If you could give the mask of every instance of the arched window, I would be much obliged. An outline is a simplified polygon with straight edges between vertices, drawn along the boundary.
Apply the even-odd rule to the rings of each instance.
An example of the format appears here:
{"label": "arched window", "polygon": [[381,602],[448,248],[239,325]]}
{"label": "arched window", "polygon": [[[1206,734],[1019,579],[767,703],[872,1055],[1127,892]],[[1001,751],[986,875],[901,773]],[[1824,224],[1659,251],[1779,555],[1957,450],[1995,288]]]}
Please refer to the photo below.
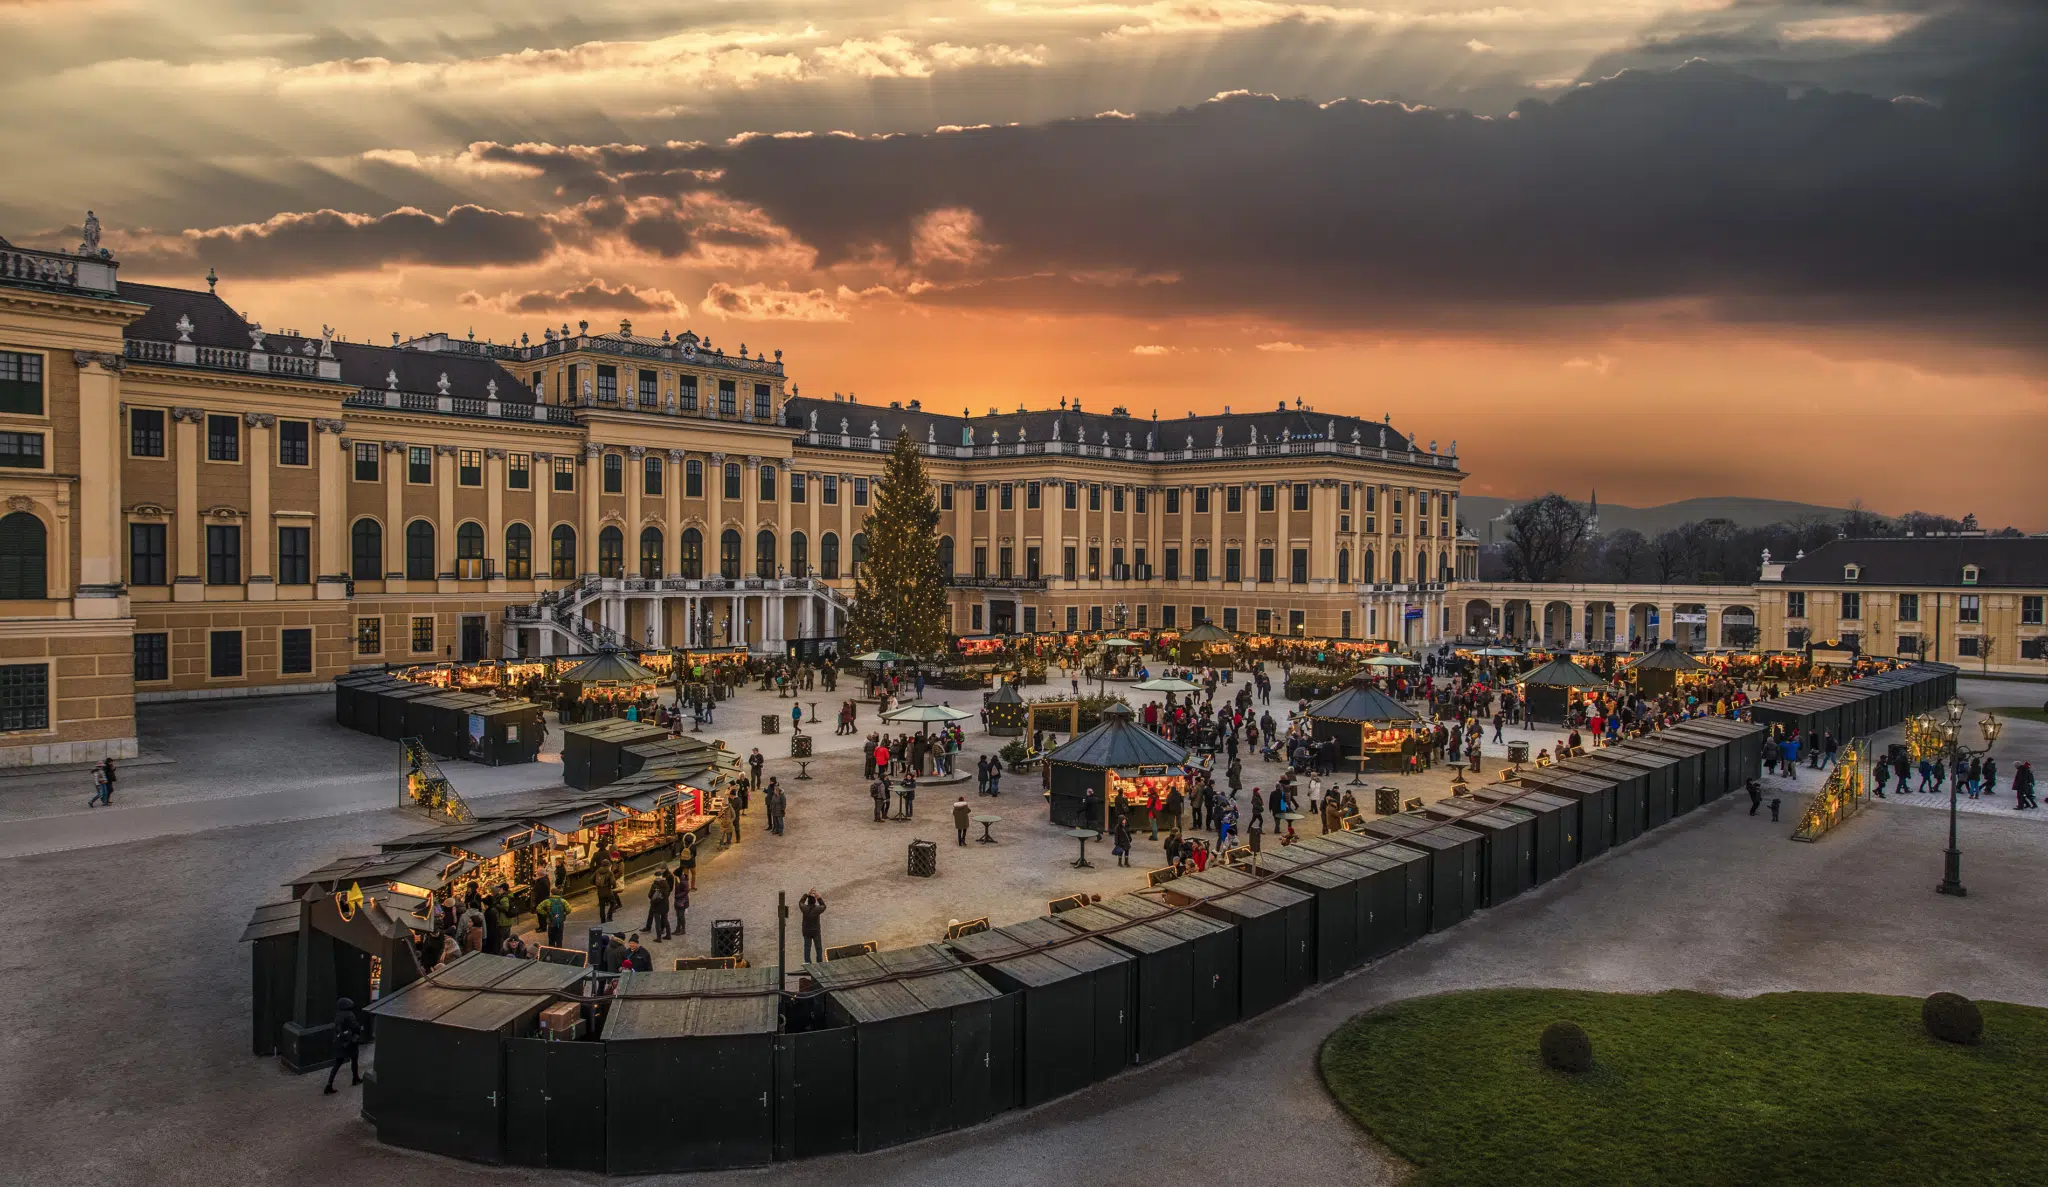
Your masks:
{"label": "arched window", "polygon": [[857,533],[852,537],[851,554],[851,574],[857,577],[860,566],[868,559],[868,541],[864,533]]}
{"label": "arched window", "polygon": [[435,547],[435,531],[432,524],[424,520],[415,520],[406,527],[406,580],[430,581],[436,578]]}
{"label": "arched window", "polygon": [[351,529],[351,575],[356,581],[382,579],[385,573],[380,523],[372,519],[363,518],[356,520]]}
{"label": "arched window", "polygon": [[765,529],[758,532],[756,544],[756,566],[757,576],[763,578],[772,578],[776,576],[777,556],[777,541],[773,532]]}
{"label": "arched window", "polygon": [[1336,578],[1338,585],[1350,584],[1350,554],[1348,549],[1340,549],[1337,558]]}
{"label": "arched window", "polygon": [[47,531],[42,519],[29,512],[12,512],[0,520],[0,600],[32,600],[47,598]]}
{"label": "arched window", "polygon": [[949,536],[941,537],[938,546],[938,556],[940,572],[945,578],[950,579],[955,573],[955,547],[953,539]]}
{"label": "arched window", "polygon": [[680,573],[683,578],[694,580],[702,578],[703,552],[703,534],[696,528],[692,527],[683,532],[680,541]]}
{"label": "arched window", "polygon": [[791,576],[801,578],[808,577],[808,543],[806,535],[802,531],[792,532],[789,545],[789,571]]}
{"label": "arched window", "polygon": [[1402,580],[1402,555],[1398,550],[1390,553],[1389,562],[1389,579],[1391,583],[1399,584]]}
{"label": "arched window", "polygon": [[658,527],[649,526],[644,528],[640,537],[640,549],[639,570],[641,578],[658,579],[663,575],[663,535]]}
{"label": "arched window", "polygon": [[1362,583],[1370,584],[1376,581],[1375,550],[1368,549],[1363,552],[1360,579]]}
{"label": "arched window", "polygon": [[505,545],[506,577],[515,580],[526,580],[531,578],[532,546],[531,530],[524,524],[513,524],[507,528]]}
{"label": "arched window", "polygon": [[740,575],[741,553],[741,538],[738,530],[726,529],[721,535],[720,576],[729,580],[738,579]]}
{"label": "arched window", "polygon": [[477,580],[484,578],[484,559],[485,541],[482,527],[474,521],[459,524],[457,531],[457,556],[456,571],[458,579]]}
{"label": "arched window", "polygon": [[572,580],[577,576],[578,564],[576,534],[574,528],[566,524],[556,525],[551,534],[550,573],[555,580]]}
{"label": "arched window", "polygon": [[821,537],[820,548],[820,576],[827,580],[835,580],[839,578],[840,552],[840,543],[836,534],[828,532]]}
{"label": "arched window", "polygon": [[623,533],[617,526],[606,526],[600,532],[599,539],[598,560],[599,576],[609,578],[623,577]]}

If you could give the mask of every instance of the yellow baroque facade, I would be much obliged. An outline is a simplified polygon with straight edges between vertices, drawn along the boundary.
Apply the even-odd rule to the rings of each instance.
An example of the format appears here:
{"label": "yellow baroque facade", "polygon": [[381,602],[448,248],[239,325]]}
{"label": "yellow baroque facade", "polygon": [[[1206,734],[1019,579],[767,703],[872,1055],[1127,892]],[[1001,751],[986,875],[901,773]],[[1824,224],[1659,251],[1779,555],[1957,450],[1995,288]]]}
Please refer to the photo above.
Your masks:
{"label": "yellow baroque facade", "polygon": [[560,326],[506,345],[435,334],[382,346],[262,328],[213,292],[122,282],[108,253],[31,251],[0,243],[0,665],[0,763],[70,762],[133,754],[135,701],[317,689],[353,666],[579,652],[607,642],[802,652],[838,634],[865,546],[862,525],[889,446],[900,433],[922,442],[941,511],[941,550],[955,573],[949,625],[959,635],[1214,623],[1248,632],[1429,642],[1446,635],[1445,584],[1472,571],[1476,542],[1457,533],[1458,459],[1380,423],[1293,407],[1166,420],[1080,407],[966,415],[800,396],[780,358],[699,338]]}

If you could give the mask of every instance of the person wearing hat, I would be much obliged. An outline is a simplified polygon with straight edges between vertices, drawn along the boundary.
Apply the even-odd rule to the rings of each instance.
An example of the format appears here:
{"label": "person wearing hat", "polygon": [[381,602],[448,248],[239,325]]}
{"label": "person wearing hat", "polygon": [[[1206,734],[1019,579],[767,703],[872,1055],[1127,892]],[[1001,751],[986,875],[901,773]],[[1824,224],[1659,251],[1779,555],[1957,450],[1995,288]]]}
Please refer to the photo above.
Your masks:
{"label": "person wearing hat", "polygon": [[632,933],[628,938],[626,946],[627,952],[621,967],[644,972],[652,971],[652,960],[651,953],[641,946],[639,933]]}
{"label": "person wearing hat", "polygon": [[335,1094],[334,1080],[345,1059],[351,1068],[352,1086],[360,1086],[359,1052],[362,1027],[355,1014],[355,1006],[351,999],[344,997],[337,1000],[333,1028],[333,1057],[328,1080],[322,1094]]}

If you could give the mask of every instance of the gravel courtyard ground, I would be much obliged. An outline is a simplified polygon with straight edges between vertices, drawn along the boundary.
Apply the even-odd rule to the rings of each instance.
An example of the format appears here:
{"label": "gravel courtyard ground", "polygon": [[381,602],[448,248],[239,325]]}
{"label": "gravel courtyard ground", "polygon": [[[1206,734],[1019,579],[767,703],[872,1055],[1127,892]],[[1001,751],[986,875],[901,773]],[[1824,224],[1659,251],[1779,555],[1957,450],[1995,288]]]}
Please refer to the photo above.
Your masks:
{"label": "gravel courtyard ground", "polygon": [[[1675,986],[1731,994],[1814,988],[1919,995],[1941,987],[1980,997],[2048,1005],[2048,924],[2038,907],[2048,830],[2033,814],[1977,812],[1961,821],[1968,899],[1935,896],[1946,821],[1918,808],[1884,803],[1813,846],[1786,840],[1798,803],[1773,827],[1733,797],[1541,889],[1174,1057],[1050,1105],[970,1131],[875,1155],[833,1158],[693,1181],[857,1184],[1130,1182],[1212,1177],[1220,1166],[1259,1166],[1262,1179],[1318,1184],[1386,1182],[1393,1170],[1327,1098],[1313,1071],[1316,1046],[1345,1017],[1387,1001],[1456,988],[1522,985],[1637,991]],[[19,1181],[39,1184],[472,1184],[564,1181],[574,1176],[471,1166],[380,1147],[357,1117],[355,1096],[320,1097],[318,1084],[248,1055],[248,956],[235,940],[253,905],[276,900],[282,879],[410,827],[395,809],[390,746],[333,727],[326,697],[145,709],[145,748],[173,761],[134,767],[122,783],[123,808],[79,817],[84,791],[59,773],[0,780],[0,895],[19,938],[0,955],[0,1107],[11,1120],[0,1146]],[[1046,827],[1035,789],[1006,790],[999,846],[954,847],[938,796],[919,800],[920,823],[875,825],[848,769],[852,741],[825,735],[842,756],[813,763],[814,781],[795,784],[789,837],[760,838],[757,808],[742,846],[704,865],[689,938],[702,943],[709,918],[744,917],[756,959],[772,949],[773,891],[817,884],[833,903],[828,938],[930,939],[947,918],[989,913],[1000,923],[1039,913],[1050,893],[1128,886],[1140,871],[1119,871],[1094,844],[1095,871],[1072,871],[1073,842]],[[938,879],[906,878],[903,849],[912,834],[942,840]],[[2015,727],[2000,752],[2043,760],[2048,745]],[[554,782],[550,768],[511,768],[501,792]],[[121,814],[190,812],[198,804],[222,822],[168,816],[117,828]],[[1998,689],[2018,702],[1963,693],[1974,704],[2025,703],[2039,688]],[[720,717],[743,755],[751,740],[729,713]]]}

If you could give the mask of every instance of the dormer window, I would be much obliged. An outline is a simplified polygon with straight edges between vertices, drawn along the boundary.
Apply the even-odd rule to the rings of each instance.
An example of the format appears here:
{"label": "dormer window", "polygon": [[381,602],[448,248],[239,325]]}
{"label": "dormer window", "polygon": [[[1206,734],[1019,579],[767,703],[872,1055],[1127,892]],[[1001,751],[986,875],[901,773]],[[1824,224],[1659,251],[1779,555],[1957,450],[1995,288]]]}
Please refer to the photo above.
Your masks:
{"label": "dormer window", "polygon": [[1844,567],[1843,578],[1844,582],[1854,582],[1860,579],[1860,566],[1853,564],[1849,564]]}
{"label": "dormer window", "polygon": [[1979,567],[1974,565],[1967,565],[1963,567],[1962,584],[1969,585],[1977,584],[1979,576]]}

